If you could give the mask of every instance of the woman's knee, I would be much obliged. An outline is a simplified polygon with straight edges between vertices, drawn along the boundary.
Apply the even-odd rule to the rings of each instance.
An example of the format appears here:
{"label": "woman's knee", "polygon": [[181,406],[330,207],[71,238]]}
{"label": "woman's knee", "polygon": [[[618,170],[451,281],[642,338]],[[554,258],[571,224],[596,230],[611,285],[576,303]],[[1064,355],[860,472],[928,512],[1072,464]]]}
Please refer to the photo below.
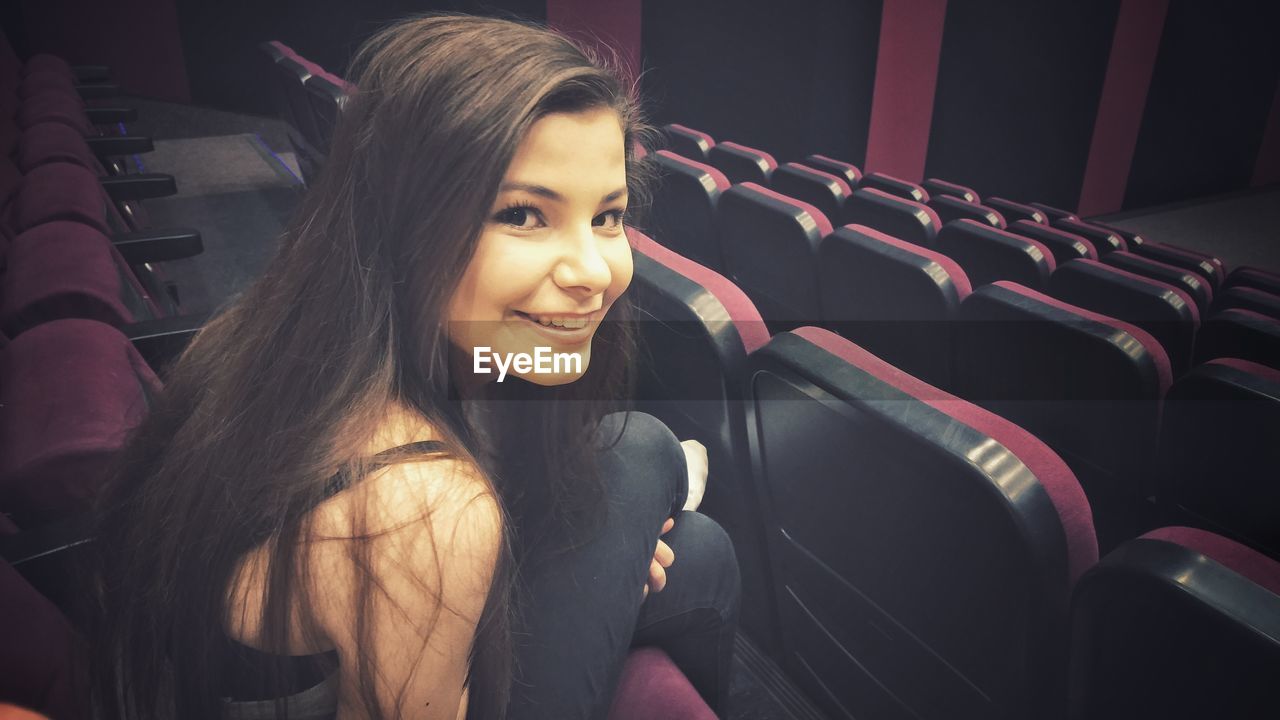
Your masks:
{"label": "woman's knee", "polygon": [[671,430],[659,419],[646,413],[631,411],[608,414],[602,421],[599,435],[602,445],[602,453],[630,472],[644,473],[652,482],[652,489],[662,492],[678,508],[683,505],[688,483],[686,462],[683,449]]}
{"label": "woman's knee", "polygon": [[723,609],[736,609],[740,593],[740,571],[732,541],[720,525],[710,518],[697,512],[685,511],[677,515],[674,527],[664,538],[675,554],[675,561],[667,571],[669,583],[697,583],[702,586],[710,599]]}

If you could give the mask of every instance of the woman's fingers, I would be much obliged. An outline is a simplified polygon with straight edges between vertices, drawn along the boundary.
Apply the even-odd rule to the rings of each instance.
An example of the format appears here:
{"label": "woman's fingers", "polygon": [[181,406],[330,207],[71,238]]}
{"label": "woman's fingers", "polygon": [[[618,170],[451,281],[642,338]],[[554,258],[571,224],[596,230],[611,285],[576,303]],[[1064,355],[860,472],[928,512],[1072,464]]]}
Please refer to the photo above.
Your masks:
{"label": "woman's fingers", "polygon": [[[650,566],[648,579],[643,589],[643,597],[647,598],[649,591],[660,592],[664,589],[666,582],[665,568],[670,567],[674,561],[674,551],[663,540],[658,540]],[[668,518],[664,523],[660,534],[664,534],[670,531],[674,525],[674,518]]]}
{"label": "woman's fingers", "polygon": [[666,580],[666,575],[665,568],[655,559],[650,563],[648,587],[655,592],[660,592],[665,588]]}
{"label": "woman's fingers", "polygon": [[659,539],[654,555],[654,559],[664,568],[670,567],[674,561],[674,552],[667,543]]}
{"label": "woman's fingers", "polygon": [[674,518],[668,518],[663,525],[660,534],[665,534],[671,530],[674,526]]}

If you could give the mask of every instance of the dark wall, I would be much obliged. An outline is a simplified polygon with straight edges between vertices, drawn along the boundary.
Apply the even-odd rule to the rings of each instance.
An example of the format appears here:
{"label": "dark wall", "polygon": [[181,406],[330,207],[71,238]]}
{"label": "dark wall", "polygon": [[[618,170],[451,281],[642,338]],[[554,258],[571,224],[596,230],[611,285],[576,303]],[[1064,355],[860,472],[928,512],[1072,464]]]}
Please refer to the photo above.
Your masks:
{"label": "dark wall", "polygon": [[769,151],[782,163],[817,152],[860,164],[865,153],[881,9],[877,0],[798,0],[782,3],[754,0],[648,0],[644,3],[642,33],[644,68],[643,88],[657,125],[675,121],[708,132],[718,140],[731,140]]}
{"label": "dark wall", "polygon": [[1022,0],[985,0],[981,3],[954,1],[948,4],[925,174],[971,185],[983,193],[1025,201],[1033,200],[1074,208],[1078,200],[1120,0],[1081,3],[1068,0],[1029,2]]}
{"label": "dark wall", "polygon": [[266,66],[256,46],[268,40],[281,40],[311,60],[340,75],[345,73],[349,60],[362,41],[390,21],[416,13],[432,11],[454,11],[492,15],[516,16],[545,21],[545,0],[502,0],[498,2],[481,2],[477,0],[363,0],[357,3],[346,0],[224,0],[215,4],[197,0],[176,0],[181,34],[187,60],[193,103],[226,109],[268,115],[273,112],[265,82],[259,82]]}
{"label": "dark wall", "polygon": [[1269,2],[1204,3],[1190,0],[1176,0],[1171,3],[1127,187],[1124,205],[1135,208],[1247,187],[1251,179],[1280,76],[1280,45],[1275,38],[1280,22],[1280,4]]}

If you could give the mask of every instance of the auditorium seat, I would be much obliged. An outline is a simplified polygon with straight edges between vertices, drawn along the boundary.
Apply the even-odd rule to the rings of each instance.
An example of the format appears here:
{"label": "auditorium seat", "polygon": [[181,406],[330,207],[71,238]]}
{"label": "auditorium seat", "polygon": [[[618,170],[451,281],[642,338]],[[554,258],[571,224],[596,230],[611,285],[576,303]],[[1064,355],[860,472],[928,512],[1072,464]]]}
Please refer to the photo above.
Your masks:
{"label": "auditorium seat", "polygon": [[1214,308],[1218,310],[1236,308],[1251,310],[1280,321],[1280,295],[1273,294],[1255,288],[1243,286],[1232,286],[1220,290],[1217,295]]}
{"label": "auditorium seat", "polygon": [[957,394],[1011,420],[1051,445],[1068,462],[1088,492],[1096,514],[1100,541],[1107,546],[1136,533],[1148,514],[1161,401],[1171,382],[1170,364],[1163,348],[1148,332],[1130,324],[1076,307],[1011,282],[1001,281],[978,288],[962,302],[958,317],[964,328],[956,334],[954,377]]}
{"label": "auditorium seat", "polygon": [[653,202],[650,217],[650,232],[666,246],[683,256],[717,271],[722,271],[725,265],[714,221],[715,209],[722,193],[730,188],[730,183],[720,171],[712,167],[676,154],[669,150],[659,150],[654,157],[659,176],[654,184]]}
{"label": "auditorium seat", "polygon": [[123,174],[126,167],[119,157],[147,152],[155,148],[150,138],[138,136],[132,137],[126,136],[87,138],[78,131],[62,123],[44,122],[34,125],[22,133],[13,156],[19,170],[25,173],[41,165],[53,162],[71,162],[87,168],[100,177]]}
{"label": "auditorium seat", "polygon": [[1251,310],[1232,308],[1213,314],[1203,324],[1197,340],[1195,361],[1199,363],[1218,358],[1238,358],[1263,364],[1275,368],[1280,368],[1280,321]]}
{"label": "auditorium seat", "polygon": [[1167,284],[1089,259],[1082,258],[1059,265],[1050,279],[1048,294],[1066,303],[1133,324],[1147,331],[1160,342],[1169,358],[1173,377],[1179,377],[1190,369],[1200,317],[1194,301],[1183,291]]}
{"label": "auditorium seat", "polygon": [[758,311],[742,291],[722,275],[677,254],[631,228],[627,233],[636,252],[634,276],[628,292],[638,312],[641,341],[636,392],[637,408],[663,420],[679,438],[696,438],[706,446],[711,470],[701,510],[718,521],[730,535],[738,555],[743,587],[742,626],[759,642],[771,648],[776,642],[776,622],[758,504],[752,482],[744,402],[747,355],[767,343],[770,335]]}
{"label": "auditorium seat", "polygon": [[1202,320],[1210,314],[1215,295],[1208,282],[1200,275],[1181,268],[1124,251],[1117,251],[1100,256],[1100,261],[1108,265],[1154,279],[1169,284],[1186,292],[1195,302],[1200,313]]}
{"label": "auditorium seat", "polygon": [[721,195],[716,210],[716,224],[723,251],[727,274],[750,298],[773,330],[817,322],[821,316],[817,261],[819,242],[833,230],[828,219],[811,205],[786,197],[752,182],[730,187]]}
{"label": "auditorium seat", "polygon": [[324,158],[314,141],[320,134],[304,84],[313,74],[323,73],[323,69],[302,57],[291,48],[276,40],[259,46],[271,60],[271,91],[276,96],[277,106],[287,105],[287,114],[281,118],[288,124],[290,140],[305,182],[313,182]]}
{"label": "auditorium seat", "polygon": [[328,155],[332,135],[340,113],[345,108],[348,98],[356,89],[354,85],[331,73],[325,72],[310,75],[303,84],[317,135],[314,139],[318,151],[324,156]]}
{"label": "auditorium seat", "polygon": [[1280,274],[1257,267],[1247,266],[1239,266],[1232,270],[1226,278],[1223,287],[1232,287],[1239,286],[1255,288],[1276,295],[1280,295]]}
{"label": "auditorium seat", "polygon": [[1280,461],[1280,370],[1240,359],[1220,358],[1202,364],[1174,383],[1166,399],[1160,446],[1160,480],[1156,497],[1173,522],[1203,527],[1235,538],[1280,559],[1280,484],[1274,480]]}
{"label": "auditorium seat", "polygon": [[1043,225],[1048,225],[1048,218],[1040,209],[1024,204],[998,197],[988,197],[985,202],[986,205],[998,211],[1011,223],[1023,220]]}
{"label": "auditorium seat", "polygon": [[835,334],[813,327],[777,335],[750,359],[753,452],[768,528],[788,671],[832,717],[911,718],[1047,717],[1063,704],[1068,599],[1074,580],[1098,559],[1089,504],[1069,468],[1048,447],[1020,427],[920,381]]}
{"label": "auditorium seat", "polygon": [[969,219],[961,219],[945,224],[936,238],[936,248],[942,253],[955,260],[964,270],[970,280],[976,287],[999,280],[1009,280],[1037,290],[1044,290],[1055,267],[1053,256],[1045,246],[1036,241]]}
{"label": "auditorium seat", "polygon": [[818,264],[824,326],[914,376],[941,388],[951,386],[951,336],[954,331],[953,320],[961,302],[971,291],[969,278],[955,261],[941,253],[915,245],[862,225],[850,225],[838,228],[821,242]]}
{"label": "auditorium seat", "polygon": [[928,203],[930,199],[930,194],[918,184],[879,172],[872,172],[864,176],[859,184],[859,187],[879,190],[888,194],[919,203]]}
{"label": "auditorium seat", "polygon": [[708,162],[710,149],[716,144],[711,136],[703,132],[692,129],[680,124],[669,124],[662,127],[667,140],[667,149],[676,154],[703,163]]}
{"label": "auditorium seat", "polygon": [[84,670],[78,664],[82,654],[74,631],[61,612],[25,580],[4,558],[0,558],[0,647],[0,702],[16,703],[58,720],[80,720],[89,718],[88,689],[76,683]]}
{"label": "auditorium seat", "polygon": [[857,187],[862,179],[863,175],[859,168],[851,164],[819,154],[811,154],[805,158],[802,164],[824,172],[830,173],[842,178],[853,189]]}
{"label": "auditorium seat", "polygon": [[1057,229],[1074,234],[1088,240],[1099,254],[1105,254],[1120,250],[1128,250],[1127,244],[1118,234],[1100,226],[1070,218],[1063,218],[1052,221],[1052,226]]}
{"label": "auditorium seat", "polygon": [[928,178],[921,183],[922,188],[934,199],[940,196],[949,196],[958,198],[969,203],[982,204],[982,200],[976,191],[969,187],[934,178]]}
{"label": "auditorium seat", "polygon": [[874,188],[858,188],[845,203],[845,214],[841,222],[848,224],[861,224],[922,247],[934,248],[937,235],[942,223],[936,212],[924,204],[907,200]]}
{"label": "auditorium seat", "polygon": [[1142,717],[1181,720],[1208,718],[1267,718],[1280,706],[1280,563],[1229,540],[1192,528],[1172,527],[1152,531],[1109,554],[1078,582],[1073,600],[1070,719],[1087,720]]}
{"label": "auditorium seat", "polygon": [[664,720],[678,718],[682,720],[716,720],[717,716],[700,696],[665,651],[655,647],[641,647],[631,651],[623,665],[607,720]]}
{"label": "auditorium seat", "polygon": [[160,317],[161,311],[106,237],[91,226],[66,220],[54,220],[31,228],[15,237],[4,257],[7,266],[0,278],[0,329],[11,338],[41,323],[64,318],[80,318],[96,320],[118,327],[138,321]]}
{"label": "auditorium seat", "polygon": [[1038,242],[1049,250],[1058,265],[1080,258],[1098,260],[1098,253],[1090,241],[1078,235],[1025,219],[1016,221],[1008,227],[1009,232]]}
{"label": "auditorium seat", "polygon": [[708,152],[708,163],[722,171],[732,184],[737,184],[749,182],[768,187],[772,171],[777,168],[777,161],[768,153],[733,142],[725,141],[714,145]]}
{"label": "auditorium seat", "polygon": [[1226,273],[1222,262],[1216,257],[1166,243],[1147,240],[1134,249],[1135,254],[1195,272],[1206,279],[1215,292],[1221,287],[1225,279]]}
{"label": "auditorium seat", "polygon": [[1043,213],[1047,221],[1051,224],[1055,224],[1059,221],[1069,219],[1078,221],[1079,217],[1073,212],[1039,202],[1032,202],[1027,204]]}
{"label": "auditorium seat", "polygon": [[786,163],[772,172],[770,188],[783,195],[811,204],[829,219],[837,220],[843,216],[845,203],[852,193],[851,188],[843,178],[823,171],[813,169],[797,163]]}
{"label": "auditorium seat", "polygon": [[9,513],[18,527],[37,526],[88,510],[116,451],[122,446],[126,432],[144,416],[150,398],[161,389],[159,380],[127,336],[115,328],[89,319],[63,319],[42,324],[11,340],[0,354],[0,510]]}
{"label": "auditorium seat", "polygon": [[928,204],[939,216],[940,220],[944,224],[961,219],[969,219],[1001,229],[1006,229],[1006,221],[1000,213],[988,207],[972,202],[967,201],[952,195],[934,195]]}

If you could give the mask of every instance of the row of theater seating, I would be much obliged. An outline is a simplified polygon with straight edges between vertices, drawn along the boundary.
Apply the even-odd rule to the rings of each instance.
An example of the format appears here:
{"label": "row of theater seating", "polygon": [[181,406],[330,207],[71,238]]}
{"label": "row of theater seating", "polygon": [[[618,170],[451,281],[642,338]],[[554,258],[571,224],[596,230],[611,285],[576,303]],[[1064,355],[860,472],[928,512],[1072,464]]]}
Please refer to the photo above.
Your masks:
{"label": "row of theater seating", "polygon": [[[14,109],[13,141],[0,160],[0,263],[0,530],[0,689],[0,699],[44,712],[55,720],[88,717],[80,662],[81,640],[64,614],[87,589],[72,557],[85,542],[85,515],[127,433],[143,416],[162,384],[157,372],[177,354],[208,317],[182,314],[175,293],[150,264],[201,252],[200,234],[192,229],[149,229],[139,199],[171,194],[177,188],[172,177],[127,172],[128,164],[114,155],[147,151],[152,144],[146,138],[104,137],[99,115],[86,115],[82,102],[48,103],[66,109],[65,115],[51,117],[33,112],[45,98],[36,94],[0,107]],[[664,652],[642,647],[627,658],[611,717],[617,720],[676,717],[709,720],[715,716]],[[26,84],[41,76],[18,65],[18,77]],[[113,111],[112,122],[129,114]]]}
{"label": "row of theater seating", "polygon": [[[751,298],[729,279],[632,230],[636,257],[632,294],[648,349],[640,385],[641,407],[660,416],[680,435],[703,438],[711,457],[712,476],[703,508],[720,519],[734,538],[743,570],[744,622],[833,717],[920,718],[1024,718],[1073,717],[1254,717],[1280,700],[1272,679],[1280,664],[1280,564],[1247,547],[1198,528],[1159,528],[1127,541],[1100,561],[1092,509],[1071,467],[1028,428],[920,380],[828,330],[807,326],[771,335]],[[1233,360],[1216,360],[1195,370],[1205,382],[1259,368]],[[994,287],[993,297],[1026,295],[1013,285]],[[1280,378],[1271,375],[1271,406],[1280,398]]]}
{"label": "row of theater seating", "polygon": [[[1147,503],[1154,495],[1163,507],[1162,519],[1208,524],[1280,557],[1280,502],[1268,482],[1247,471],[1277,458],[1265,435],[1222,433],[1224,413],[1198,409],[1221,397],[1275,395],[1275,370],[1280,363],[1280,276],[1253,267],[1226,273],[1219,261],[1131,235],[1127,238],[1046,206],[1022,206],[1029,216],[1014,223],[1020,235],[962,216],[943,225],[931,207],[901,195],[930,200],[928,189],[876,174],[863,177],[856,167],[812,155],[807,161],[841,171],[841,177],[791,163],[770,172],[771,189],[752,181],[730,186],[727,172],[763,172],[775,164],[767,154],[723,142],[706,153],[721,169],[661,150],[654,161],[663,171],[652,209],[651,226],[672,249],[720,268],[747,293],[773,331],[813,323],[845,336],[910,374],[1001,413],[1045,439],[1070,462],[1094,500],[1105,547],[1161,521]],[[846,226],[833,230],[826,213],[779,190],[816,200],[814,187],[847,199]],[[977,192],[937,180],[928,182],[937,196],[1003,223],[1000,214],[977,205]],[[1277,420],[1276,408],[1262,401],[1226,417],[1228,428],[1266,427]],[[1239,470],[1228,483],[1206,477],[1213,470],[1195,458],[1212,456],[1218,470]],[[1202,365],[1215,358],[1233,358],[1239,366],[1230,372]],[[1052,249],[1075,248],[1082,254],[1056,265]],[[667,127],[673,148],[692,131]],[[711,140],[695,133],[700,142],[682,146],[691,155]],[[860,179],[858,191],[846,192],[850,178]],[[1192,389],[1212,384],[1207,395]],[[903,193],[889,195],[876,185]]]}
{"label": "row of theater seating", "polygon": [[200,234],[192,229],[151,229],[141,201],[177,192],[172,176],[132,172],[127,157],[152,150],[151,139],[126,135],[124,122],[136,118],[135,111],[96,102],[109,100],[119,89],[106,82],[107,68],[74,68],[58,57],[43,55],[21,62],[0,35],[0,489],[0,671],[0,700],[34,708],[54,718],[82,716],[72,684],[75,633],[53,601],[66,600],[69,580],[58,565],[40,560],[57,548],[57,521],[85,511],[123,432],[144,410],[145,391],[158,389],[158,381],[138,349],[158,358],[184,340],[195,326],[181,316],[176,291],[149,263],[194,255],[202,250]]}

